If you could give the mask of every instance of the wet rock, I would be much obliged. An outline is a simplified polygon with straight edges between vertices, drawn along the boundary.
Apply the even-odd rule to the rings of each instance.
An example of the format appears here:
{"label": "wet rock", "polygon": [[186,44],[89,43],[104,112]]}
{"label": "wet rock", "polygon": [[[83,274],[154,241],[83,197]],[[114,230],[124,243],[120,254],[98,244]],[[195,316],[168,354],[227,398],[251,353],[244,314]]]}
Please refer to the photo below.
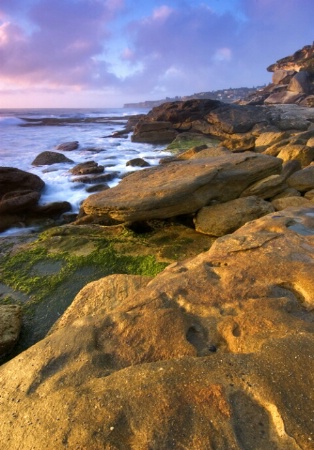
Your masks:
{"label": "wet rock", "polygon": [[56,146],[56,150],[65,151],[71,151],[76,150],[79,146],[79,142],[77,141],[72,141],[68,142],[62,143]]}
{"label": "wet rock", "polygon": [[45,185],[44,181],[38,176],[21,170],[16,168],[6,167],[0,167],[0,196],[13,191],[22,190],[30,190],[40,192]]}
{"label": "wet rock", "polygon": [[142,158],[134,158],[126,163],[126,166],[137,167],[146,167],[150,166],[150,164]]}
{"label": "wet rock", "polygon": [[36,166],[49,165],[55,164],[58,163],[72,163],[73,161],[64,155],[60,153],[49,151],[45,151],[41,153],[33,160],[32,165]]}
{"label": "wet rock", "polygon": [[118,174],[117,172],[112,172],[110,173],[106,173],[102,175],[94,175],[88,176],[90,175],[84,175],[77,177],[73,178],[72,182],[79,182],[89,184],[97,184],[113,180],[115,178],[119,175]]}
{"label": "wet rock", "polygon": [[22,211],[29,209],[34,206],[38,203],[40,197],[40,193],[36,191],[30,190],[18,190],[7,193],[3,195],[0,201],[0,214],[7,213],[12,214],[16,213],[18,214]]}
{"label": "wet rock", "polygon": [[70,168],[70,172],[74,175],[85,175],[89,174],[102,173],[104,170],[104,166],[100,165],[98,165],[98,163],[94,161],[89,161],[82,163],[78,164],[71,169]]}

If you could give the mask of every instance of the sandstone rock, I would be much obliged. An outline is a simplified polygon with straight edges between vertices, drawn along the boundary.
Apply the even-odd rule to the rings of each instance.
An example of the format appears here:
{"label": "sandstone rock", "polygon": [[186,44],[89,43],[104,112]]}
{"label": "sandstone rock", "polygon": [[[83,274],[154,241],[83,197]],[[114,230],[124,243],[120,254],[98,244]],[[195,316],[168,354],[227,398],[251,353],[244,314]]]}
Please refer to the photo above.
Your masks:
{"label": "sandstone rock", "polygon": [[41,153],[33,160],[32,165],[36,166],[49,165],[55,164],[58,163],[65,163],[74,162],[62,154],[55,152],[49,151],[45,151]]}
{"label": "sandstone rock", "polygon": [[20,190],[30,190],[40,192],[45,185],[44,181],[38,176],[15,168],[7,167],[0,167],[0,197],[9,192]]}
{"label": "sandstone rock", "polygon": [[230,139],[224,140],[221,144],[221,145],[230,150],[234,152],[238,152],[249,151],[254,150],[255,146],[255,138],[250,135],[248,136],[244,133],[241,137],[232,135]]}
{"label": "sandstone rock", "polygon": [[301,163],[301,167],[305,167],[307,166],[313,161],[314,157],[314,148],[308,147],[304,145],[289,145],[282,148],[277,156],[279,158],[286,162],[290,160],[296,160],[300,162]]}
{"label": "sandstone rock", "polygon": [[104,166],[100,165],[98,165],[98,163],[94,161],[89,161],[82,163],[78,164],[69,171],[74,175],[83,175],[101,173],[104,171]]}
{"label": "sandstone rock", "polygon": [[257,152],[261,152],[265,150],[267,149],[265,148],[272,146],[272,145],[277,143],[288,137],[287,132],[281,131],[272,131],[268,132],[263,132],[256,138],[255,143],[255,149]]}
{"label": "sandstone rock", "polygon": [[137,167],[146,167],[150,166],[150,164],[142,158],[134,158],[126,163],[126,166]]}
{"label": "sandstone rock", "polygon": [[110,275],[99,280],[87,284],[77,295],[66,311],[51,329],[50,334],[64,327],[72,324],[77,320],[85,316],[97,316],[110,314],[115,309],[120,307],[128,296],[135,295],[140,288],[146,286],[152,278],[138,275],[118,275]]}
{"label": "sandstone rock", "polygon": [[301,195],[301,193],[295,189],[293,188],[289,188],[289,187],[285,189],[285,190],[273,197],[272,196],[272,201],[275,200],[288,197],[300,197]]}
{"label": "sandstone rock", "polygon": [[314,200],[314,189],[310,189],[312,190],[307,191],[304,195],[305,198],[311,200],[311,201]]}
{"label": "sandstone rock", "polygon": [[311,91],[311,86],[309,74],[305,71],[300,71],[293,76],[289,84],[287,90],[293,92],[303,94],[309,94]]}
{"label": "sandstone rock", "polygon": [[296,189],[301,192],[305,192],[310,190],[314,188],[314,166],[309,166],[292,174],[287,180],[288,185]]}
{"label": "sandstone rock", "polygon": [[22,322],[21,315],[21,310],[20,306],[14,305],[0,305],[0,357],[3,357],[6,353],[10,352],[17,342],[20,334],[21,326]]}
{"label": "sandstone rock", "polygon": [[306,70],[313,74],[314,70],[314,63],[313,59],[314,53],[314,45],[306,45],[301,49],[295,52],[293,55],[285,57],[279,60],[274,64],[270,65],[267,69],[268,71],[273,72],[279,70],[292,70],[298,72],[302,70]]}
{"label": "sandstone rock", "polygon": [[306,145],[309,147],[314,148],[314,136],[313,136],[307,141]]}
{"label": "sandstone rock", "polygon": [[72,142],[68,142],[62,143],[56,146],[56,149],[62,151],[71,151],[76,150],[79,146],[79,142],[77,141],[70,141]]}
{"label": "sandstone rock", "polygon": [[281,84],[285,84],[288,82],[290,82],[292,75],[296,74],[295,73],[293,70],[287,71],[288,70],[284,70],[280,69],[282,70],[275,70],[272,77],[272,82],[276,85]]}
{"label": "sandstone rock", "polygon": [[284,163],[283,166],[281,174],[286,180],[289,177],[294,173],[300,170],[301,170],[301,165],[300,161],[296,160],[292,160]]}
{"label": "sandstone rock", "polygon": [[309,207],[314,206],[314,204],[311,205],[311,201],[303,197],[299,196],[288,196],[290,197],[285,197],[274,199],[271,203],[275,209],[275,210],[280,211],[290,207]]}
{"label": "sandstone rock", "polygon": [[[231,449],[290,450],[309,449],[314,437],[313,422],[313,390],[309,389],[313,382],[313,292],[314,288],[313,265],[313,209],[299,211],[288,210],[268,215],[246,225],[233,234],[219,239],[209,251],[187,261],[171,265],[147,285],[104,314],[92,313],[66,325],[0,368],[0,432],[4,450],[78,448],[113,449],[125,448],[158,450],[171,448],[206,449]],[[300,398],[306,399],[300,407]]]}
{"label": "sandstone rock", "polygon": [[266,105],[273,104],[292,104],[302,100],[304,98],[302,94],[297,93],[288,91],[280,91],[282,92],[277,92],[270,95],[264,102]]}
{"label": "sandstone rock", "polygon": [[270,175],[270,176],[260,180],[251,185],[246,189],[242,192],[241,197],[256,196],[260,197],[264,199],[268,199],[273,197],[281,192],[286,189],[287,186],[285,177],[281,175]]}
{"label": "sandstone rock", "polygon": [[197,214],[194,220],[196,231],[206,234],[219,237],[232,232],[239,228],[247,222],[258,218],[274,211],[274,209],[269,202],[267,202],[257,197],[252,196],[233,200],[223,203],[202,208]]}
{"label": "sandstone rock", "polygon": [[199,146],[193,147],[185,151],[174,156],[169,156],[161,159],[159,164],[166,164],[170,162],[199,159],[209,158],[213,158],[218,156],[229,155],[231,151],[221,146],[217,147],[208,147],[205,145],[201,145]]}
{"label": "sandstone rock", "polygon": [[172,141],[176,137],[177,133],[173,128],[171,123],[166,121],[152,122],[147,123],[141,121],[135,126],[134,133],[131,138],[133,142],[137,142],[162,143],[168,143]]}
{"label": "sandstone rock", "polygon": [[154,218],[164,218],[193,213],[202,207],[208,205],[212,202],[223,202],[237,198],[249,185],[272,174],[278,173],[281,169],[281,160],[269,156],[246,152],[211,158],[191,160],[168,164],[135,172],[122,180],[119,185],[107,191],[92,195],[83,202],[82,207],[85,214],[112,218],[121,222],[147,220]]}

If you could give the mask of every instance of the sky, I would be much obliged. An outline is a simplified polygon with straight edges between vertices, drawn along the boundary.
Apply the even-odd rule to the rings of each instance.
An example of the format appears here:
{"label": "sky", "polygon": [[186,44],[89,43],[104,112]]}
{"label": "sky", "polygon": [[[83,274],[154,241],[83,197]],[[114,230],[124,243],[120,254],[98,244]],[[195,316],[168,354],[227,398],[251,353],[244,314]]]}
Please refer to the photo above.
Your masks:
{"label": "sky", "polygon": [[43,107],[80,108],[121,107],[126,103],[161,99],[214,90],[241,87],[252,87],[271,83],[271,74],[266,70],[269,65],[303,47],[312,43],[314,39],[313,19],[314,15],[314,0],[309,0],[0,0],[0,108],[38,108]]}

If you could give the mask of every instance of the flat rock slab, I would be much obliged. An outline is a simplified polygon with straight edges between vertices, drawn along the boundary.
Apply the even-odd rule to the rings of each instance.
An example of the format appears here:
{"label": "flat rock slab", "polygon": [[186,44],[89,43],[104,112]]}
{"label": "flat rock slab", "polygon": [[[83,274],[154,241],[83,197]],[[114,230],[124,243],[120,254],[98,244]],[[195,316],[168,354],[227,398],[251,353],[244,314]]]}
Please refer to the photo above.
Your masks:
{"label": "flat rock slab", "polygon": [[267,155],[246,152],[245,154],[231,154],[208,158],[176,162],[136,172],[123,179],[118,186],[106,191],[92,195],[83,202],[82,208],[85,214],[111,218],[122,222],[129,221],[137,221],[157,218],[162,219],[192,213],[213,202],[223,202],[237,198],[249,186],[257,181],[274,174],[278,174],[281,170],[281,160]]}

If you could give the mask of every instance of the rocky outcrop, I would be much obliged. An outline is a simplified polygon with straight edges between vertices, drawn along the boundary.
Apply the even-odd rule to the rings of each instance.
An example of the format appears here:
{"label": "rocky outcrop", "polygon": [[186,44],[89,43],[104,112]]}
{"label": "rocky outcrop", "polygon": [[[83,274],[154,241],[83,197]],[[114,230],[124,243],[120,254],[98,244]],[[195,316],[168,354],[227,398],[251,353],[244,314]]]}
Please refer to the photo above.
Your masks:
{"label": "rocky outcrop", "polygon": [[[0,368],[1,445],[4,450],[31,449],[93,448],[97,449],[144,448],[156,449],[187,448],[192,450],[223,449],[267,449],[289,450],[310,449],[314,438],[312,422],[313,414],[313,298],[314,284],[313,269],[314,235],[313,208],[271,214],[246,225],[233,234],[218,239],[209,251],[188,260],[169,266],[159,275],[132,293],[128,278],[103,280],[76,299],[71,309],[46,338]],[[121,297],[119,286],[123,286]]]}
{"label": "rocky outcrop", "polygon": [[314,44],[304,46],[302,49],[297,51],[292,55],[281,59],[267,68],[268,72],[273,72],[272,81],[269,85],[248,96],[247,98],[240,101],[241,104],[289,104],[296,103],[305,106],[314,107]]}
{"label": "rocky outcrop", "polygon": [[213,158],[203,158],[171,163],[133,173],[121,181],[119,185],[109,190],[89,196],[82,204],[82,210],[87,215],[113,219],[122,222],[134,222],[143,220],[168,218],[184,214],[190,214],[211,203],[224,202],[237,198],[253,183],[281,171],[281,160],[265,155],[261,155],[249,152],[236,154],[231,153]]}

